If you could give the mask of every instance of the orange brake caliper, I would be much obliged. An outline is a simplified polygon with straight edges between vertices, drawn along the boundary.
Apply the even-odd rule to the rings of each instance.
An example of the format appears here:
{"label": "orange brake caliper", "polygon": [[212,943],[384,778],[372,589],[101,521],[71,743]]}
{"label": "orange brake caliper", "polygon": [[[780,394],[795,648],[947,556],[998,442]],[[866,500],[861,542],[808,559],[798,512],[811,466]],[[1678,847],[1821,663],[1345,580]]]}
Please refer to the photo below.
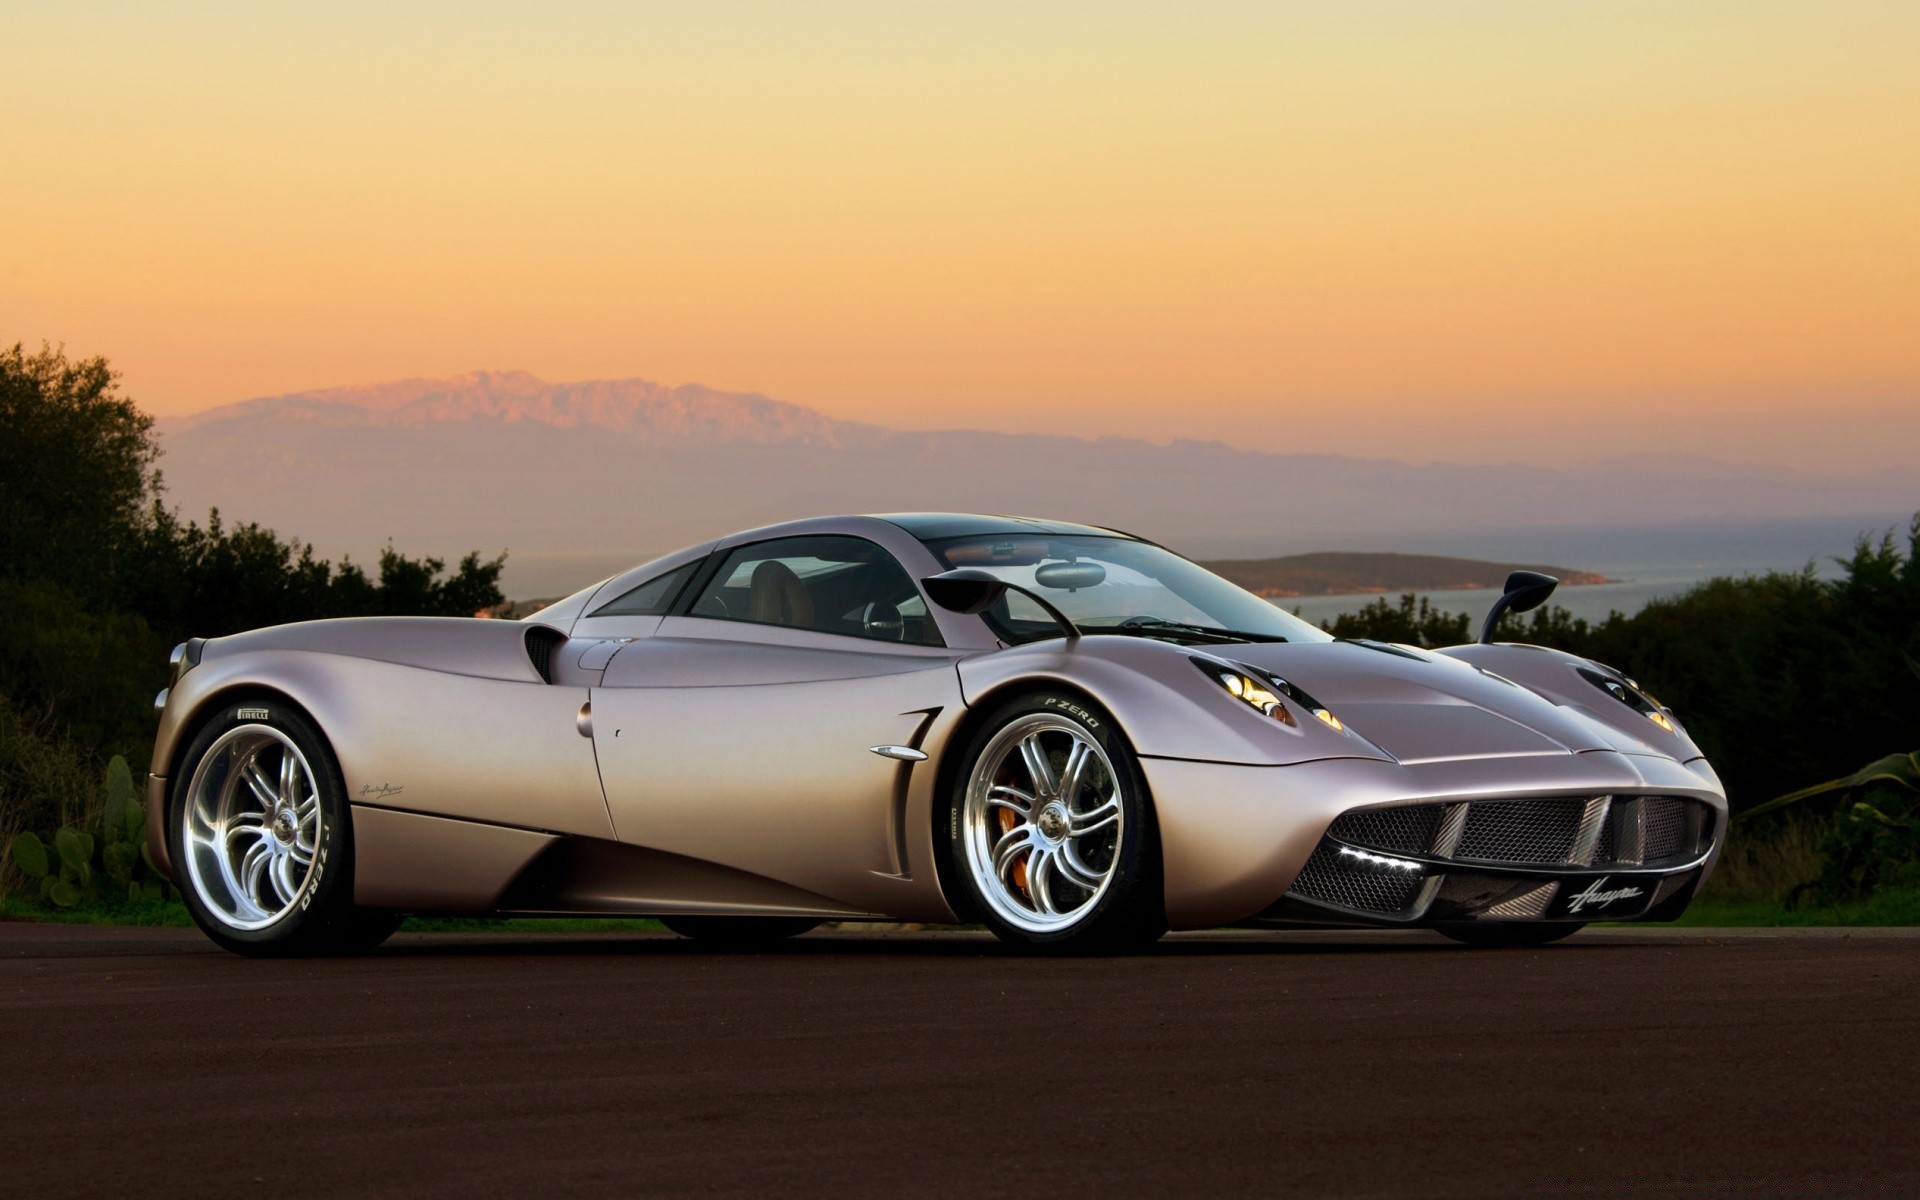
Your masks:
{"label": "orange brake caliper", "polygon": [[[1023,856],[1015,865],[1012,874],[1014,883],[1024,892],[1028,892],[1027,857]],[[997,815],[1003,834],[1012,831],[1017,822],[1013,812],[1005,808],[999,808]]]}

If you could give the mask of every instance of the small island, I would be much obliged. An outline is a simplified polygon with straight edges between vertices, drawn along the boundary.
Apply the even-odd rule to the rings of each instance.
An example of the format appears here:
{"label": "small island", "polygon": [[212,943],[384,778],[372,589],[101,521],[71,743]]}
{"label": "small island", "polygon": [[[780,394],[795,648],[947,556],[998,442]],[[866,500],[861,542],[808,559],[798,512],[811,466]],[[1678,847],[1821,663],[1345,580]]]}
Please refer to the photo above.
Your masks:
{"label": "small island", "polygon": [[1564,585],[1586,585],[1614,582],[1603,575],[1559,566],[1493,562],[1452,557],[1385,553],[1322,552],[1271,558],[1206,561],[1200,565],[1263,597],[1401,593],[1425,591],[1499,589],[1509,573],[1519,569],[1553,575]]}

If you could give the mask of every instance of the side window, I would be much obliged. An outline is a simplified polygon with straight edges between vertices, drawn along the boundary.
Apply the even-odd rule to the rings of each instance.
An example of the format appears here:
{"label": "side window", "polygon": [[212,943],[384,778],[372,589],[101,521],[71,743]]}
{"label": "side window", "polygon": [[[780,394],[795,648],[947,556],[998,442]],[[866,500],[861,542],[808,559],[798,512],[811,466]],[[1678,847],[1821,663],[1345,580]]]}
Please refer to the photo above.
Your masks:
{"label": "side window", "polygon": [[684,585],[703,560],[698,560],[651,579],[626,592],[589,614],[593,616],[638,615],[664,615]]}
{"label": "side window", "polygon": [[911,578],[896,560],[877,544],[851,536],[815,536],[778,539],[735,548],[729,553],[690,607],[691,616],[775,625],[877,640],[936,646],[944,644]]}

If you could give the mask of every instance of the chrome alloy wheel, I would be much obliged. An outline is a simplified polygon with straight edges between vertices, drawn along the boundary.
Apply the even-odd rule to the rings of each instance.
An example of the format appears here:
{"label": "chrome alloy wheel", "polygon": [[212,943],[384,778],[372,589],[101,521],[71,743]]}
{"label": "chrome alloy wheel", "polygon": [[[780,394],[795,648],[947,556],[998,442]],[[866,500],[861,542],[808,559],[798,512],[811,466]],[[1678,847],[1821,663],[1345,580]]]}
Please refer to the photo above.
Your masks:
{"label": "chrome alloy wheel", "polygon": [[274,923],[291,911],[319,876],[314,861],[323,833],[323,816],[314,773],[305,756],[285,733],[264,724],[245,724],[229,730],[209,747],[196,768],[185,797],[184,834],[187,873],[198,898],[221,923],[240,931],[258,930]]}
{"label": "chrome alloy wheel", "polygon": [[978,893],[1000,918],[1021,930],[1042,935],[1067,930],[1087,915],[1111,886],[1125,829],[1124,805],[1117,776],[1104,749],[1079,724],[1059,716],[1039,712],[1012,721],[991,739],[976,760],[964,798],[965,851]]}

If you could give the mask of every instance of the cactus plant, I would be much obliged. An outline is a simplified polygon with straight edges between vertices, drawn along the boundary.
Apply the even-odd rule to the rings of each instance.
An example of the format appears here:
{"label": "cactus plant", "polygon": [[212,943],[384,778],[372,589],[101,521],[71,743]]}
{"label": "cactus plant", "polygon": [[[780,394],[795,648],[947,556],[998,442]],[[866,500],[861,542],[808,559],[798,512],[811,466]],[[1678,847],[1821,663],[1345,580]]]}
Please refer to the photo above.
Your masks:
{"label": "cactus plant", "polygon": [[10,851],[13,862],[26,877],[37,880],[46,878],[50,871],[50,860],[45,844],[32,832],[22,832],[11,841]]}
{"label": "cactus plant", "polygon": [[132,883],[134,873],[140,864],[140,853],[129,841],[110,841],[101,850],[102,864],[108,877],[122,890]]}
{"label": "cactus plant", "polygon": [[119,840],[125,832],[129,807],[135,803],[134,783],[128,763],[123,756],[114,755],[109,762],[106,775],[104,810],[104,832],[108,841]]}
{"label": "cactus plant", "polygon": [[61,866],[61,875],[83,889],[91,883],[92,875],[91,865],[95,843],[91,835],[68,826],[60,829],[55,836],[55,847]]}
{"label": "cactus plant", "polygon": [[57,907],[73,908],[103,894],[102,879],[112,888],[106,895],[122,893],[131,901],[158,900],[177,894],[155,866],[146,841],[147,812],[136,793],[133,775],[125,759],[116,755],[108,765],[105,782],[105,804],[98,832],[68,825],[48,836],[22,831],[7,846],[22,875],[36,885],[41,900]]}

